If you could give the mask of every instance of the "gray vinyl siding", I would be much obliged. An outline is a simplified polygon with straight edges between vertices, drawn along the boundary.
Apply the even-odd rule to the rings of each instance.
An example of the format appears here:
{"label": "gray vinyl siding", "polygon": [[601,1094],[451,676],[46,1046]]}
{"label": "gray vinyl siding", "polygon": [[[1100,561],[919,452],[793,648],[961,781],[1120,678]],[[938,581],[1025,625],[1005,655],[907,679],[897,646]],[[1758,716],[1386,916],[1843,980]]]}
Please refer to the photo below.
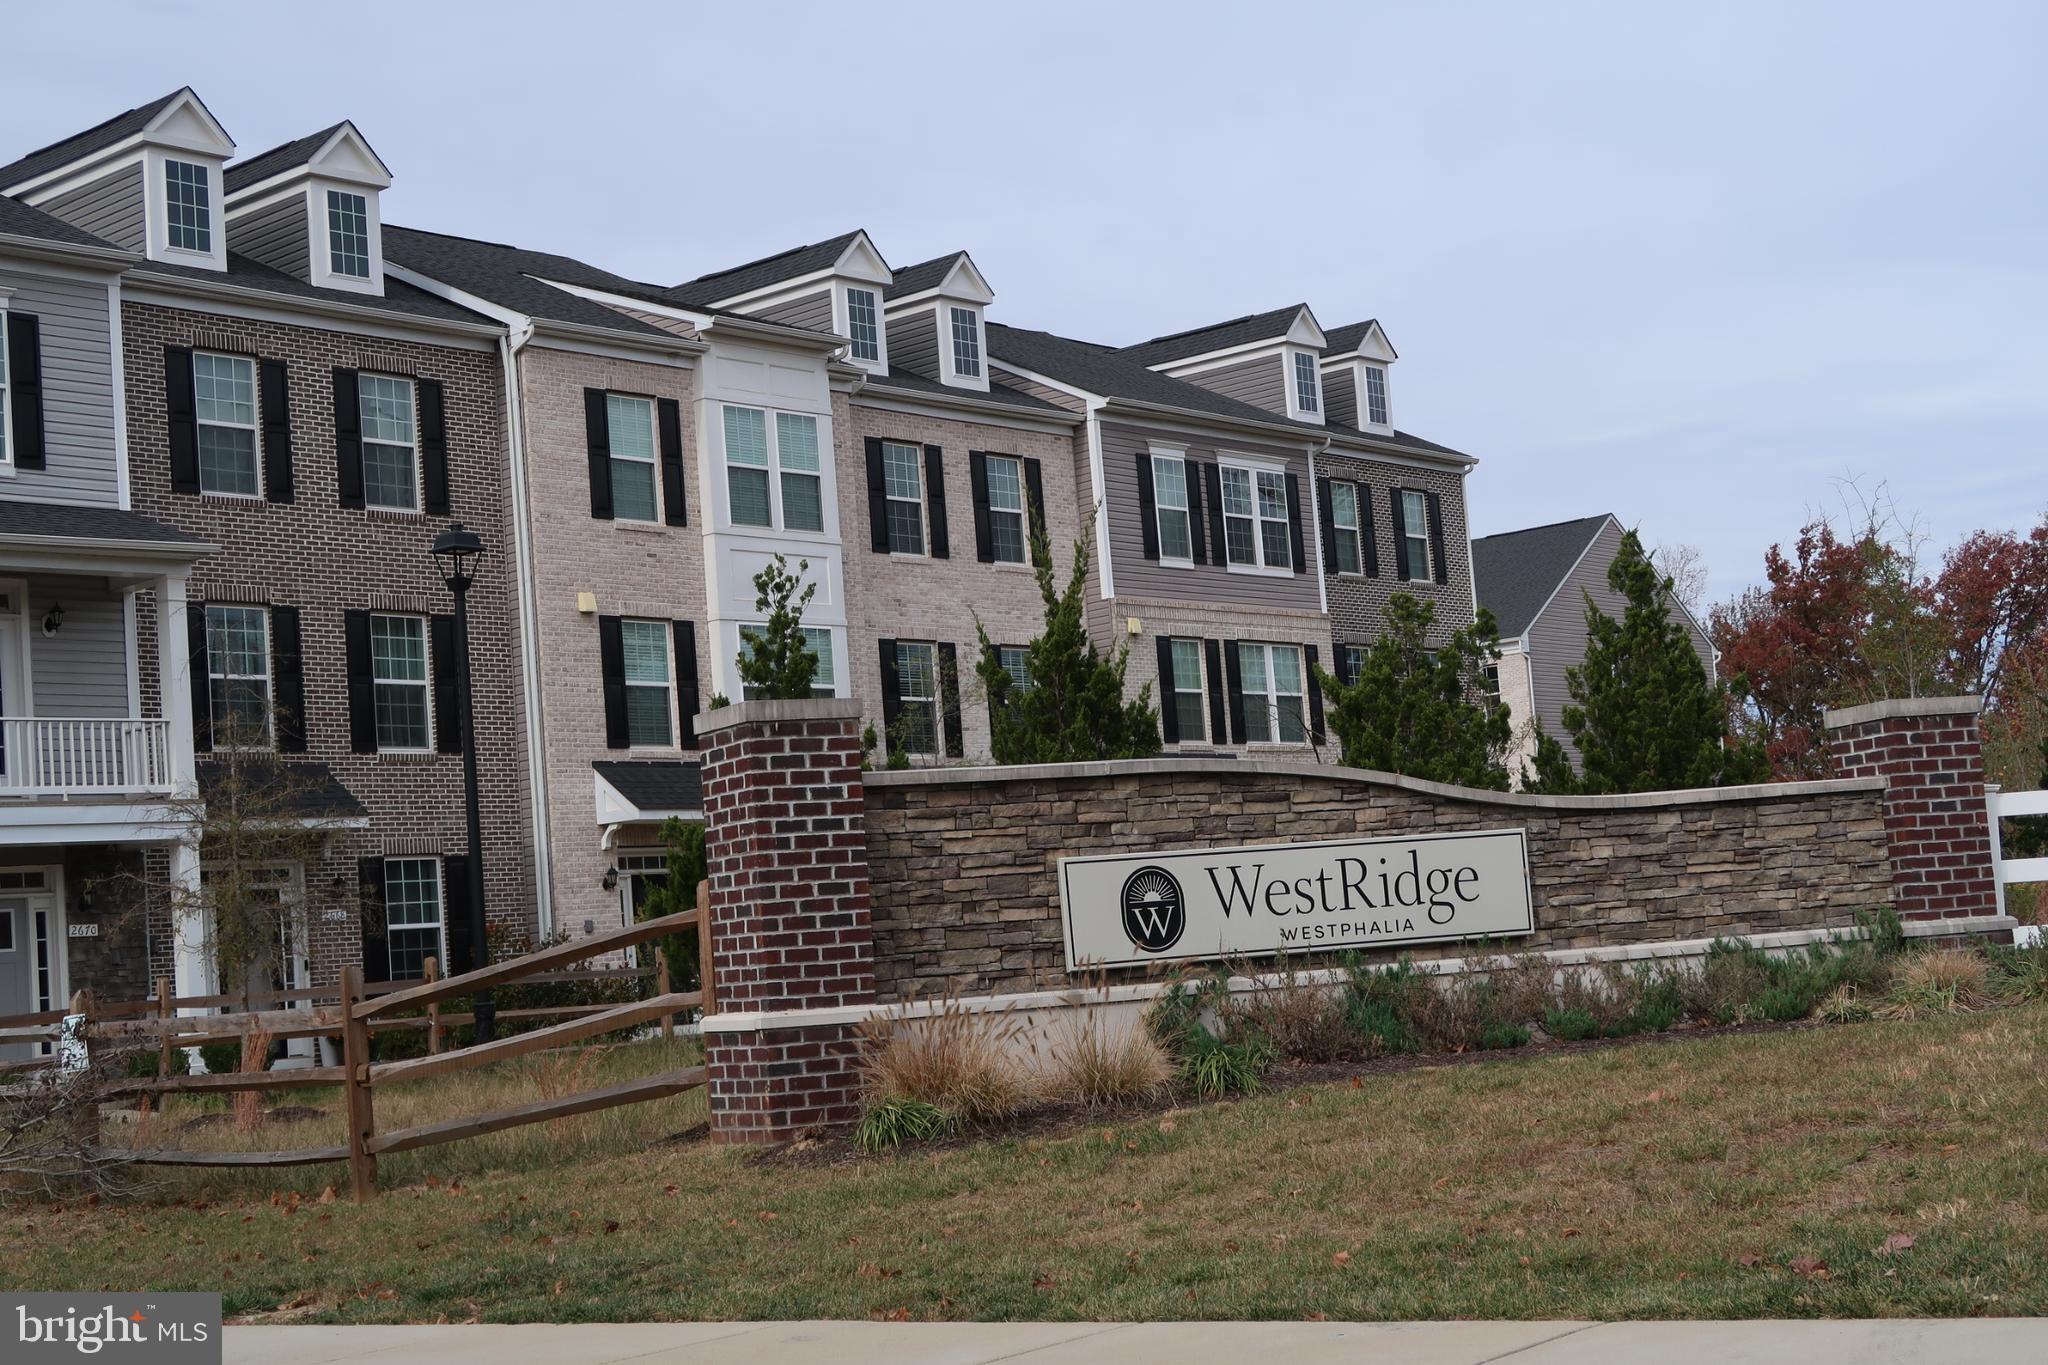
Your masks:
{"label": "gray vinyl siding", "polygon": [[1281,355],[1273,355],[1214,369],[1179,376],[1184,380],[1231,398],[1256,406],[1283,417],[1287,415],[1286,379]]}
{"label": "gray vinyl siding", "polygon": [[0,284],[14,290],[9,309],[39,318],[46,469],[18,471],[0,484],[0,497],[21,501],[115,506],[120,498],[116,462],[109,286],[103,282],[43,276],[0,262]]}
{"label": "gray vinyl siding", "polygon": [[890,365],[935,380],[940,378],[937,333],[936,310],[931,308],[920,308],[909,313],[886,318]]}
{"label": "gray vinyl siding", "polygon": [[[103,580],[64,576],[38,576],[28,582],[29,633],[28,655],[35,714],[46,718],[112,718],[130,716],[128,661],[123,595],[107,591]],[[61,628],[53,635],[42,634],[39,623],[51,606],[60,603],[65,610]]]}
{"label": "gray vinyl siding", "polygon": [[1078,413],[1087,410],[1085,401],[1067,392],[1025,378],[992,363],[990,368],[991,382],[1005,388],[1026,394],[1069,411]]}
{"label": "gray vinyl siding", "polygon": [[[1102,422],[1101,435],[1115,595],[1319,612],[1320,604],[1314,560],[1316,537],[1312,514],[1308,464],[1305,449],[1234,440],[1224,443],[1191,432],[1179,434]],[[1220,451],[1284,459],[1287,470],[1300,480],[1304,544],[1311,560],[1303,571],[1288,576],[1236,573],[1217,563],[1172,568],[1144,557],[1142,514],[1137,484],[1136,458],[1155,440],[1186,445],[1186,457],[1193,463],[1214,463]]]}
{"label": "gray vinyl siding", "polygon": [[[1588,595],[1601,611],[1618,620],[1626,609],[1626,600],[1607,583],[1607,571],[1620,547],[1623,531],[1610,520],[1528,629],[1534,715],[1546,732],[1559,740],[1576,762],[1578,754],[1563,726],[1562,710],[1570,700],[1565,670],[1583,662],[1587,648],[1586,603]],[[1673,615],[1685,625],[1709,677],[1716,672],[1711,642],[1674,604]]]}
{"label": "gray vinyl siding", "polygon": [[310,249],[306,200],[304,194],[295,194],[271,206],[238,216],[229,223],[228,248],[302,280],[311,280]]}
{"label": "gray vinyl siding", "polygon": [[1332,423],[1353,427],[1358,427],[1355,378],[1353,370],[1348,367],[1341,371],[1324,370],[1322,384],[1326,419]]}
{"label": "gray vinyl siding", "polygon": [[146,242],[146,220],[143,193],[143,168],[140,164],[126,167],[39,205],[44,211],[130,251],[144,251]]}
{"label": "gray vinyl siding", "polygon": [[833,312],[831,291],[825,290],[761,310],[756,316],[767,321],[828,332],[833,329]]}

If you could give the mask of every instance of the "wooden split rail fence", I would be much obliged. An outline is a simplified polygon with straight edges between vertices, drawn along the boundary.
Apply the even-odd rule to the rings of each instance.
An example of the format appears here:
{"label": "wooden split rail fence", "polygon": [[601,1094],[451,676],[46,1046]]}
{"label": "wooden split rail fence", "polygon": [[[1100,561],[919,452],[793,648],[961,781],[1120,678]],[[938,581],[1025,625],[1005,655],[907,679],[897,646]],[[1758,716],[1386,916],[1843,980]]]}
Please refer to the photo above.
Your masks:
{"label": "wooden split rail fence", "polygon": [[[345,967],[332,1005],[199,1016],[176,1016],[175,1008],[229,1005],[245,997],[173,998],[162,982],[154,1000],[96,1010],[89,990],[74,995],[70,1016],[84,1016],[83,1039],[88,1050],[156,1040],[158,1076],[113,1082],[110,1093],[210,1093],[342,1085],[347,1141],[334,1147],[248,1152],[163,1149],[103,1149],[107,1158],[147,1164],[237,1167],[280,1167],[346,1161],[358,1202],[377,1193],[377,1157],[538,1122],[667,1097],[705,1084],[703,1066],[676,1069],[578,1093],[382,1133],[375,1130],[376,1087],[466,1070],[657,1021],[668,1039],[677,1013],[713,1008],[706,885],[700,887],[698,908],[554,946],[455,976],[425,979],[366,990],[359,964]],[[441,1033],[473,1016],[439,1014],[442,1002],[513,983],[641,977],[644,972],[562,971],[569,964],[695,927],[703,989],[673,992],[666,957],[657,951],[654,996],[620,1004],[498,1011],[497,1019],[573,1015],[562,1022],[458,1049],[443,1051]],[[340,1036],[341,1065],[197,1075],[170,1075],[174,1049],[255,1034],[274,1039]],[[427,1026],[430,1050],[424,1055],[383,1063],[371,1062],[369,1041],[375,1028]],[[0,1042],[49,1038],[65,1016],[54,1013],[1,1021]],[[321,999],[322,991],[270,992],[264,1003],[290,998]],[[52,1065],[48,1057],[5,1064],[11,1071]],[[399,1010],[425,1010],[424,1014],[398,1018]]]}

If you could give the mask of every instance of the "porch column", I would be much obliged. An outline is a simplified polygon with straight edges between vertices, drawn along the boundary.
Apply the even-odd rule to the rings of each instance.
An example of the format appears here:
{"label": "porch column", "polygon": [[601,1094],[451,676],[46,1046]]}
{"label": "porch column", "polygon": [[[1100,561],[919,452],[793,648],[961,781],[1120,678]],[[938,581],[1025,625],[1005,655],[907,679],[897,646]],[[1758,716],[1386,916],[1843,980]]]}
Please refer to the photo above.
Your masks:
{"label": "porch column", "polygon": [[160,689],[168,733],[168,755],[173,799],[189,799],[196,791],[188,626],[187,573],[181,569],[164,573],[155,583]]}
{"label": "porch column", "polygon": [[[173,960],[173,991],[181,999],[214,993],[212,958],[208,948],[210,926],[201,893],[200,861],[197,844],[180,841],[169,845],[169,891]],[[194,1075],[206,1071],[198,1047],[185,1049],[189,1068]],[[211,1011],[183,1006],[179,1011],[180,1016],[194,1016]]]}

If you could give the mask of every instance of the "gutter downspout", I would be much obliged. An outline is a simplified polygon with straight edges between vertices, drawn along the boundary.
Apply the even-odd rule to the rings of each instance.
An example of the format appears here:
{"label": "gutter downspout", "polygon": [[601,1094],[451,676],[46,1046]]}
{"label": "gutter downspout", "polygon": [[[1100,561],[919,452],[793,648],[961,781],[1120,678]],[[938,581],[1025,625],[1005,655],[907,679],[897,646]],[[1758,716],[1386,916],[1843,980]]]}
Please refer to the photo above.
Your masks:
{"label": "gutter downspout", "polygon": [[534,867],[538,937],[545,939],[553,933],[551,848],[551,827],[547,785],[545,726],[541,696],[538,654],[540,645],[534,568],[519,391],[518,351],[532,338],[534,328],[530,319],[520,327],[501,332],[498,338],[505,394],[512,508],[521,664],[522,700],[528,740],[527,764],[534,838]]}
{"label": "gutter downspout", "polygon": [[[1326,453],[1332,443],[1332,438],[1326,437],[1310,446],[1308,464],[1309,476],[1309,519],[1316,529],[1316,548],[1315,559],[1319,597],[1319,608],[1327,624],[1331,621],[1325,569],[1326,557],[1330,552],[1321,542],[1322,527],[1317,470],[1317,458]],[[1333,656],[1337,646],[1332,630],[1332,646]],[[1334,656],[1331,665],[1335,668]]]}

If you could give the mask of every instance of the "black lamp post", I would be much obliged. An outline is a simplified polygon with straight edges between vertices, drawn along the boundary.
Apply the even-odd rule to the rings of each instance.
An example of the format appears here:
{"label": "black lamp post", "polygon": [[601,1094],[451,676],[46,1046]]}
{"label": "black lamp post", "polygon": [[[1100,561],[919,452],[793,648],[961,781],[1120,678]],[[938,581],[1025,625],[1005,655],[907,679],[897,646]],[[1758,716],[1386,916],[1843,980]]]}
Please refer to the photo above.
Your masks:
{"label": "black lamp post", "polygon": [[[437,568],[454,596],[458,701],[465,784],[471,950],[474,970],[488,965],[473,698],[471,676],[467,597],[485,548],[482,539],[456,521],[433,541],[432,552]],[[487,988],[474,996],[474,1040],[479,1043],[492,1041],[495,1032],[493,995]]]}

